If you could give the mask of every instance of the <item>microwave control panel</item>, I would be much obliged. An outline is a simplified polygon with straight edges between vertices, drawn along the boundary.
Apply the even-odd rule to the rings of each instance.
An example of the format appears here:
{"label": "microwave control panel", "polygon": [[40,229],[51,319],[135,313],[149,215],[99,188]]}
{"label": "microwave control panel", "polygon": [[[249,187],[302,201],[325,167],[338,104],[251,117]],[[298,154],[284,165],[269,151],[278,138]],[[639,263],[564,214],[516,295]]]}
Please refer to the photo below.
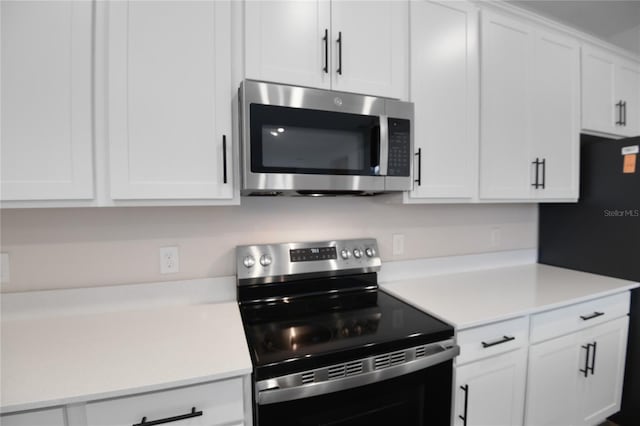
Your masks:
{"label": "microwave control panel", "polygon": [[388,125],[389,148],[388,155],[388,167],[387,176],[410,176],[410,163],[412,155],[410,141],[410,121],[405,119],[388,118]]}

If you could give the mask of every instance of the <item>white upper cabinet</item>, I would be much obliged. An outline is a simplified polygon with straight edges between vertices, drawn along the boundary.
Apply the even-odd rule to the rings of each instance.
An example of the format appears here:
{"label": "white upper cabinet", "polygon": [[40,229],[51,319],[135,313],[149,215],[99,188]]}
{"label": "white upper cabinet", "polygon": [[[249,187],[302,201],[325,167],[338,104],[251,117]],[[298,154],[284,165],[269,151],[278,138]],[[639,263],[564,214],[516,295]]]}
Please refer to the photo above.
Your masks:
{"label": "white upper cabinet", "polygon": [[627,61],[605,50],[586,45],[582,49],[582,130],[589,132],[602,133],[621,136],[635,136],[640,135],[640,64]]}
{"label": "white upper cabinet", "polygon": [[345,1],[341,0],[289,1],[265,1],[247,0],[244,5],[245,67],[245,78],[297,85],[322,88],[396,98],[406,98],[408,55],[408,1]]}
{"label": "white upper cabinet", "polygon": [[531,156],[529,147],[531,131],[530,111],[531,87],[533,32],[531,27],[523,22],[499,15],[483,11],[481,27],[481,50],[482,54],[481,83],[480,187],[480,197],[496,199],[526,199],[530,197],[530,172]]}
{"label": "white upper cabinet", "polygon": [[30,1],[1,1],[0,6],[1,26],[1,160],[2,200],[86,200],[94,197],[91,104],[92,28],[92,3],[83,1],[34,2]]}
{"label": "white upper cabinet", "polygon": [[109,4],[108,74],[109,154],[110,187],[111,198],[118,200],[137,199],[230,199],[233,195],[231,180],[231,101],[230,4],[225,1],[206,2],[148,1],[116,1]]}
{"label": "white upper cabinet", "polygon": [[480,170],[480,198],[541,201],[550,200],[575,200],[578,196],[580,94],[579,89],[579,47],[577,40],[501,15],[482,12],[482,37]]}
{"label": "white upper cabinet", "polygon": [[622,100],[622,124],[619,132],[624,136],[640,136],[640,64],[627,61],[620,61],[616,71],[616,99]]}
{"label": "white upper cabinet", "polygon": [[333,54],[333,89],[343,91],[396,98],[406,98],[406,91],[408,55],[408,1],[370,1],[332,0],[331,7]]}
{"label": "white upper cabinet", "polygon": [[535,168],[533,172],[533,196],[537,199],[577,199],[579,191],[579,148],[580,122],[579,45],[576,39],[537,29],[535,37],[534,46],[534,73],[531,85],[531,138],[530,161],[535,161],[535,157],[542,163],[538,168],[538,184],[536,189],[535,182]]}
{"label": "white upper cabinet", "polygon": [[469,199],[477,195],[478,130],[478,80],[479,76],[478,61],[478,14],[476,8],[465,2],[436,2],[421,0],[410,2],[410,98],[415,108],[414,135],[416,158],[420,156],[420,168],[414,163],[414,190],[408,194],[411,200],[446,199]]}
{"label": "white upper cabinet", "polygon": [[245,3],[245,78],[329,89],[332,71],[329,52],[331,3],[327,0],[303,1],[260,1],[250,0]]}

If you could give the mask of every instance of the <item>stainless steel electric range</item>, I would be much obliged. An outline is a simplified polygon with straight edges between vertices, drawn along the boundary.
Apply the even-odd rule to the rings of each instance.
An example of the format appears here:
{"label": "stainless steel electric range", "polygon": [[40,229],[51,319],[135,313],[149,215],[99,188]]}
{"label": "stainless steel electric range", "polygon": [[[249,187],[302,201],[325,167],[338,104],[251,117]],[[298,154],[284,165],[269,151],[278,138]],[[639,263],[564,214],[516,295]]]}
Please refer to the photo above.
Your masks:
{"label": "stainless steel electric range", "polygon": [[236,248],[238,300],[253,363],[254,419],[255,426],[322,425],[402,425],[406,426],[445,425],[450,424],[452,384],[452,360],[459,352],[451,326],[395,298],[378,288],[376,275],[382,265],[375,239],[321,241],[319,242],[240,246]]}

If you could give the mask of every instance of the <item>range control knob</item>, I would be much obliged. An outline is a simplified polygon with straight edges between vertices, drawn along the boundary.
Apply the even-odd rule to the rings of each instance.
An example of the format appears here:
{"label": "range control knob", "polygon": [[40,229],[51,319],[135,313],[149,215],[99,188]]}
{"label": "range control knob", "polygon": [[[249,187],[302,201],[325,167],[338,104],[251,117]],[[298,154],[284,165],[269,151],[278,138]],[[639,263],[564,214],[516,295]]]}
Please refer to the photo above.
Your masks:
{"label": "range control knob", "polygon": [[353,254],[355,258],[361,258],[363,253],[362,254],[362,250],[358,248],[354,248],[356,249],[353,249]]}
{"label": "range control knob", "polygon": [[248,255],[243,259],[243,263],[246,268],[250,268],[254,266],[255,262],[254,256]]}
{"label": "range control knob", "polygon": [[366,248],[365,251],[366,256],[368,257],[372,257],[376,255],[375,250],[372,248]]}
{"label": "range control knob", "polygon": [[351,256],[351,252],[347,249],[342,249],[340,253],[341,257],[346,260],[350,258]]}
{"label": "range control knob", "polygon": [[265,267],[270,265],[272,262],[272,258],[270,255],[266,254],[260,257],[260,264]]}

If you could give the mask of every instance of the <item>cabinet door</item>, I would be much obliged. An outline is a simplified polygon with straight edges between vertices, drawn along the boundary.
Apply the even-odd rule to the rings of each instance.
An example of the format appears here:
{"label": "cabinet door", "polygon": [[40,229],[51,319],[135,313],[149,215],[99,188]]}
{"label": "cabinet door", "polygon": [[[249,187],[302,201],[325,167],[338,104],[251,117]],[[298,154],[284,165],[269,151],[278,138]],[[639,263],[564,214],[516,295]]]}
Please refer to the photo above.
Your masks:
{"label": "cabinet door", "polygon": [[75,1],[2,1],[0,5],[1,51],[1,160],[2,200],[36,200],[93,199],[93,185],[91,77],[92,3]]}
{"label": "cabinet door", "polygon": [[626,111],[623,111],[624,124],[620,127],[620,132],[626,136],[640,136],[640,64],[623,61],[622,60],[616,68],[616,99],[622,100],[625,104]]}
{"label": "cabinet door", "polygon": [[584,380],[583,374],[579,371],[585,364],[586,351],[581,346],[575,333],[530,346],[529,352],[525,425],[536,426],[569,426],[576,425],[578,392],[578,380]]}
{"label": "cabinet door", "polygon": [[[456,381],[454,401],[454,426],[518,426],[522,424],[523,414],[526,370],[526,349],[520,349],[515,351],[478,361],[456,368]],[[466,417],[466,423],[461,417]]]}
{"label": "cabinet door", "polygon": [[483,11],[481,25],[481,49],[483,57],[481,63],[481,112],[480,161],[480,197],[486,199],[522,199],[530,197],[532,160],[529,151],[529,145],[531,129],[529,117],[531,108],[530,75],[532,68],[532,48],[533,38],[531,29],[523,22]]}
{"label": "cabinet door", "polygon": [[[330,89],[331,66],[329,63],[331,56],[328,51],[331,47],[330,38],[330,0],[296,1],[262,1],[250,0],[245,2],[245,76],[250,79],[263,80],[288,84]],[[324,42],[325,33],[327,38]]]}
{"label": "cabinet door", "polygon": [[118,1],[109,3],[109,143],[111,195],[113,199],[202,199],[231,198],[233,194],[231,182],[231,97],[230,68],[230,3],[225,1],[206,2],[192,1]]}
{"label": "cabinet door", "polygon": [[629,318],[625,317],[596,326],[582,332],[583,337],[583,344],[596,344],[591,349],[590,364],[593,368],[586,380],[581,380],[580,420],[585,426],[597,424],[605,420],[609,416],[619,411],[620,407],[624,374],[628,326]]}
{"label": "cabinet door", "polygon": [[201,411],[202,415],[196,416],[180,421],[176,421],[175,425],[194,426],[229,426],[243,423],[244,417],[244,403],[242,383],[242,378],[233,378],[220,381],[161,391],[91,402],[86,405],[87,426],[129,426],[141,423],[141,419],[146,416],[147,422],[160,421],[152,424],[174,424],[166,421],[172,417],[189,414],[194,407],[196,411]]}
{"label": "cabinet door", "polygon": [[333,66],[330,70],[333,81],[333,89],[370,95],[405,99],[408,76],[408,1],[366,1],[332,0],[331,7],[332,37],[329,44],[332,51]]}
{"label": "cabinet door", "polygon": [[58,408],[48,409],[26,412],[15,414],[7,414],[0,416],[0,423],[3,426],[66,426],[67,422],[65,419],[65,412],[63,408],[59,407]]}
{"label": "cabinet door", "polygon": [[415,104],[415,139],[416,150],[421,149],[420,185],[415,185],[410,198],[472,198],[477,191],[478,109],[478,80],[477,11],[471,4],[463,2],[438,3],[424,0],[410,2],[411,35],[410,98]]}
{"label": "cabinet door", "polygon": [[619,119],[616,104],[621,100],[615,98],[614,82],[615,74],[615,57],[601,50],[584,45],[582,49],[582,126],[583,130],[615,134],[619,133],[619,126],[615,124]]}
{"label": "cabinet door", "polygon": [[544,187],[534,188],[533,193],[537,199],[578,199],[579,177],[580,93],[579,46],[576,39],[545,31],[536,30],[534,49],[534,77],[531,82],[532,89],[531,140],[531,162],[538,158],[544,161],[544,166],[539,166],[539,183],[544,182]]}

